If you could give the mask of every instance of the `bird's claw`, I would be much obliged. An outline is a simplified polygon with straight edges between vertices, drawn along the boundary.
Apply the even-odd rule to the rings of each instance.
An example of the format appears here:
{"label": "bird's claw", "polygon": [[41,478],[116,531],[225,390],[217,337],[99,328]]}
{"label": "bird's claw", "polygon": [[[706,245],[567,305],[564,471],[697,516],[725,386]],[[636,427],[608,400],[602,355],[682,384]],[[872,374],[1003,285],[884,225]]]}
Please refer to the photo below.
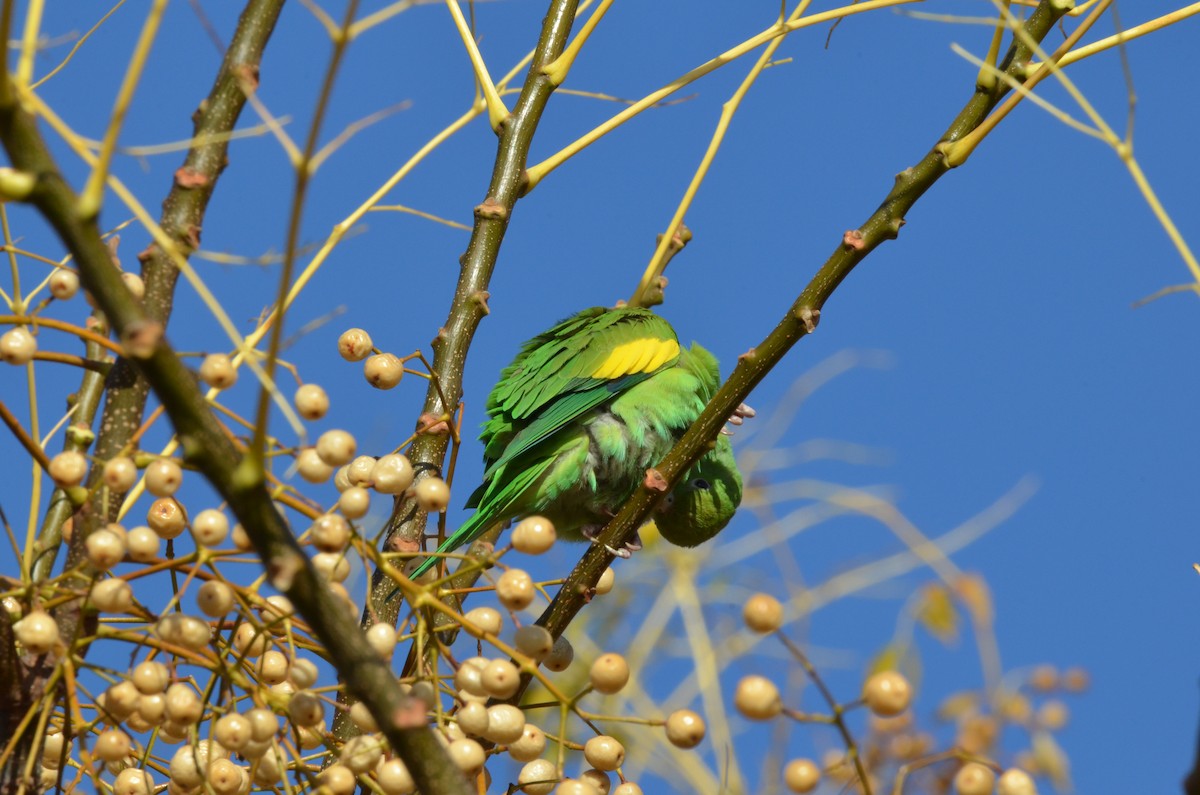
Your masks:
{"label": "bird's claw", "polygon": [[633,553],[641,550],[643,546],[640,538],[637,533],[619,549],[602,542],[597,538],[603,527],[591,525],[583,528],[581,532],[584,537],[594,544],[600,545],[610,554],[618,558],[627,559],[631,558]]}

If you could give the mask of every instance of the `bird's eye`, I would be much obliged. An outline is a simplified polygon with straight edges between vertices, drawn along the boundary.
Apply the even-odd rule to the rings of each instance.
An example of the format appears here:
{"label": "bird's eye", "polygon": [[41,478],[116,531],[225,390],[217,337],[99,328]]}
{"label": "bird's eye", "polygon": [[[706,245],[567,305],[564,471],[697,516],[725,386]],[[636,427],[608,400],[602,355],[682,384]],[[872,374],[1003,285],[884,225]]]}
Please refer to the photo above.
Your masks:
{"label": "bird's eye", "polygon": [[702,478],[695,478],[692,482],[693,487],[697,489],[704,490],[708,490],[711,488],[711,484],[706,479]]}

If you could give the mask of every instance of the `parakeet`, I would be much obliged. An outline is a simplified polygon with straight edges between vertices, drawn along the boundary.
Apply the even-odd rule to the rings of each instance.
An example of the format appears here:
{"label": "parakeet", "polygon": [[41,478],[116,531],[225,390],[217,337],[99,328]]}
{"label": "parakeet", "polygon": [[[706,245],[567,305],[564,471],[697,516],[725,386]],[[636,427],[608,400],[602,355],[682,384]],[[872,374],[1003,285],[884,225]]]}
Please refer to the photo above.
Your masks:
{"label": "parakeet", "polygon": [[[644,308],[586,309],[525,343],[514,361],[504,369],[486,404],[488,416],[481,433],[486,467],[482,483],[465,505],[477,511],[437,549],[442,554],[468,544],[495,523],[538,513],[552,520],[560,538],[589,537],[603,527],[642,482],[648,468],[660,463],[719,387],[719,370],[715,358],[697,343],[684,350],[668,322]],[[704,517],[699,533],[711,535],[721,528],[707,517],[716,510],[691,490],[679,498],[684,507],[677,520],[667,520],[677,538],[693,538],[684,527],[692,515]],[[423,560],[410,576],[417,577],[437,563],[434,556]],[[721,454],[707,467],[732,467],[732,459]],[[732,491],[726,489],[719,504],[722,512]],[[729,474],[713,482],[730,483]]]}
{"label": "parakeet", "polygon": [[739,506],[742,496],[742,480],[734,458],[729,439],[723,435],[718,437],[715,448],[702,457],[685,475],[665,499],[659,513],[655,517],[655,524],[664,539],[677,546],[694,547],[712,538],[728,524]]}

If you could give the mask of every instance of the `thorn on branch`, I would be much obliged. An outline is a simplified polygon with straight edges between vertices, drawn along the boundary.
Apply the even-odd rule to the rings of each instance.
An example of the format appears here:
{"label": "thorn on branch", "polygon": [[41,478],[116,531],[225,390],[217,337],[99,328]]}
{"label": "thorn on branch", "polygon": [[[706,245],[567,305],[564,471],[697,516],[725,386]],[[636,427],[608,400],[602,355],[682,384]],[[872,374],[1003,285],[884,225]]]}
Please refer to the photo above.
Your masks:
{"label": "thorn on branch", "polygon": [[745,361],[750,361],[757,357],[756,347],[752,347],[745,352],[739,355],[738,358],[739,363]]}
{"label": "thorn on branch", "polygon": [[865,248],[865,241],[861,230],[857,229],[853,229],[844,233],[842,241],[842,246],[847,250],[859,251]]}
{"label": "thorn on branch", "polygon": [[474,208],[474,213],[477,219],[504,221],[508,218],[508,210],[493,198],[489,196],[479,205]]}
{"label": "thorn on branch", "polygon": [[244,92],[248,94],[256,91],[260,83],[260,74],[258,66],[254,64],[244,63],[233,65],[231,69],[232,74],[236,77]]}
{"label": "thorn on branch", "polygon": [[121,334],[121,343],[126,355],[132,358],[147,359],[152,356],[157,346],[162,339],[164,330],[162,324],[156,321],[148,320],[137,320],[127,325]]}
{"label": "thorn on branch", "polygon": [[668,487],[668,483],[665,477],[655,468],[647,469],[645,478],[643,484],[649,491],[663,493],[667,491]]}
{"label": "thorn on branch", "polygon": [[807,306],[805,306],[796,311],[796,317],[804,326],[807,334],[813,333],[816,329],[819,323],[821,313],[819,309],[815,309]]}
{"label": "thorn on branch", "polygon": [[194,169],[187,166],[183,166],[175,171],[174,176],[175,184],[181,188],[186,189],[190,189],[207,186],[210,181],[206,175]]}
{"label": "thorn on branch", "polygon": [[136,259],[143,265],[154,257],[157,244],[152,243],[136,255]]}
{"label": "thorn on branch", "polygon": [[449,426],[444,416],[430,412],[426,412],[421,414],[418,420],[416,430],[417,434],[439,436],[443,436],[449,434]]}
{"label": "thorn on branch", "polygon": [[490,309],[488,305],[488,300],[490,297],[490,293],[485,290],[480,290],[472,293],[471,298],[472,301],[479,305],[485,315],[490,314]]}
{"label": "thorn on branch", "polygon": [[897,239],[899,231],[906,223],[905,218],[893,218],[888,223],[885,234],[890,239]]}

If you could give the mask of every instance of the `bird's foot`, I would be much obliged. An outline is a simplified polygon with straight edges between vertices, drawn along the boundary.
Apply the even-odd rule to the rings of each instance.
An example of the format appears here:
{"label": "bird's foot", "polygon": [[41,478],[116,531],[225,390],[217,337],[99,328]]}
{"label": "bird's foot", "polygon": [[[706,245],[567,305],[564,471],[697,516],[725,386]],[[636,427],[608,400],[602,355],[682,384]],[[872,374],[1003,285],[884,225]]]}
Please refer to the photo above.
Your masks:
{"label": "bird's foot", "polygon": [[[746,403],[741,403],[732,413],[727,421],[728,425],[737,426],[741,426],[746,418],[752,418],[756,416],[757,412]],[[728,436],[733,436],[733,431],[727,428],[722,428],[721,433]]]}
{"label": "bird's foot", "polygon": [[610,554],[623,559],[629,559],[634,552],[640,551],[643,547],[640,537],[637,533],[619,549],[603,543],[598,538],[599,533],[603,530],[604,525],[587,525],[581,529],[581,534],[592,543],[602,546]]}

